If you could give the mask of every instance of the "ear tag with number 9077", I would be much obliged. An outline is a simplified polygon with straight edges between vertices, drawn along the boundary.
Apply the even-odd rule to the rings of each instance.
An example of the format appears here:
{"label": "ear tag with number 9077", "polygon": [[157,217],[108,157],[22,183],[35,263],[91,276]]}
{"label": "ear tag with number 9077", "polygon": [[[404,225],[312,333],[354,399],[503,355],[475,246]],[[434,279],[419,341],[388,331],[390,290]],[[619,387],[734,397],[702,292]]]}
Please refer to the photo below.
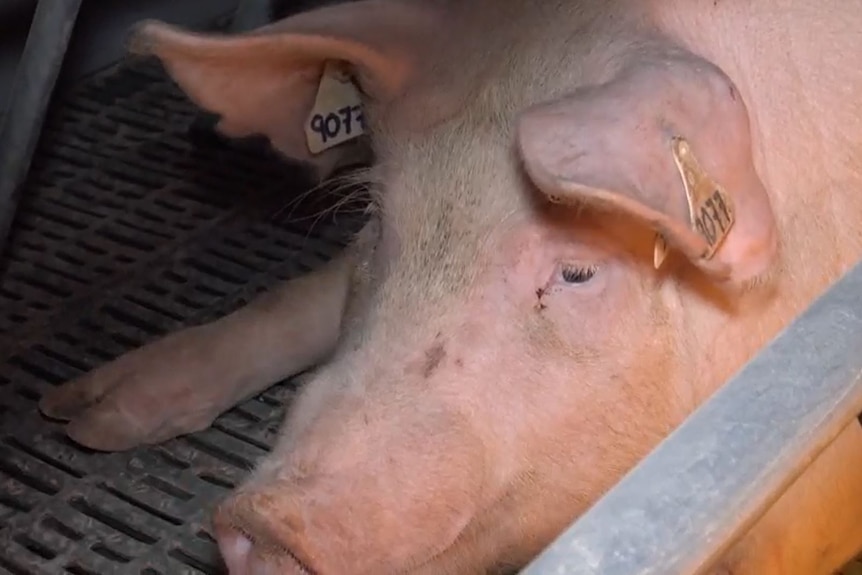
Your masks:
{"label": "ear tag with number 9077", "polygon": [[[694,155],[688,142],[683,137],[674,137],[672,143],[674,160],[683,183],[689,206],[690,227],[706,241],[706,247],[700,257],[704,259],[711,259],[729,234],[736,220],[735,207],[732,198],[717,181],[708,175]],[[668,246],[665,237],[659,234],[655,237],[654,258],[654,268],[659,269],[668,254]]]}
{"label": "ear tag with number 9077", "polygon": [[312,154],[317,154],[350,140],[357,138],[365,134],[365,126],[360,93],[347,74],[333,62],[327,62],[322,75],[314,105],[305,123],[305,129],[308,148]]}

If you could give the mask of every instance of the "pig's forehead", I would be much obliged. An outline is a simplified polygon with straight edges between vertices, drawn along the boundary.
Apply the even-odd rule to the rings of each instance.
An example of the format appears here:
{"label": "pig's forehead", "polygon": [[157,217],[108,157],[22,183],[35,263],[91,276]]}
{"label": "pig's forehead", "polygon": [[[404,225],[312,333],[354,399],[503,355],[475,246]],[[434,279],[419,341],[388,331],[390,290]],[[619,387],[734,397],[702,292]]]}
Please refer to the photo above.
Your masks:
{"label": "pig's forehead", "polygon": [[[422,71],[402,97],[380,109],[371,110],[372,140],[378,160],[373,179],[379,193],[383,229],[411,256],[400,259],[401,265],[412,266],[416,276],[433,274],[436,269],[452,271],[474,265],[510,227],[510,221],[531,217],[540,198],[521,169],[514,132],[520,114],[531,106],[563,97],[581,86],[605,81],[614,70],[615,58],[628,46],[609,32],[600,39],[576,29],[545,36],[545,41],[524,41],[524,27],[497,23],[494,28],[498,33],[487,39],[467,38],[456,25],[450,35],[440,34],[439,45],[426,52],[430,57],[421,63]],[[547,28],[563,25],[555,21],[541,22]]]}
{"label": "pig's forehead", "polygon": [[473,243],[505,220],[528,209],[535,191],[520,170],[509,125],[478,120],[464,114],[441,123],[431,129],[391,140],[381,154],[375,178],[384,226],[395,229],[404,240],[420,243],[426,248],[456,248],[449,243]]}
{"label": "pig's forehead", "polygon": [[[595,24],[606,11],[600,3],[571,2],[573,13],[562,19],[557,10],[518,9],[521,18],[513,23],[510,10],[500,10],[499,0],[480,0],[476,2],[442,2],[450,5],[446,25],[430,37],[429,44],[416,47],[410,58],[414,68],[409,81],[397,99],[388,101],[372,114],[376,132],[383,138],[422,130],[460,115],[468,115],[475,120],[493,119],[498,122],[511,122],[518,113],[528,106],[558,98],[582,86],[606,81],[614,72],[619,56],[639,41],[618,32],[624,18]],[[533,5],[526,0],[506,1],[512,4]],[[477,34],[477,30],[493,30],[494,34]]]}
{"label": "pig's forehead", "polygon": [[384,290],[393,290],[379,296],[391,306],[401,302],[414,311],[417,302],[434,300],[459,292],[469,284],[488,262],[498,237],[506,232],[507,221],[524,211],[525,191],[518,179],[515,161],[511,159],[509,142],[502,127],[475,126],[461,117],[440,124],[427,132],[401,138],[393,135],[392,146],[385,146],[372,169],[371,183],[378,206],[376,217],[379,221],[376,262],[387,270]]}
{"label": "pig's forehead", "polygon": [[[373,170],[372,183],[375,188],[384,241],[395,243],[406,259],[402,264],[416,266],[416,274],[431,273],[438,268],[451,270],[475,265],[491,256],[493,251],[509,241],[514,233],[529,227],[538,232],[543,241],[560,241],[562,234],[577,242],[595,234],[596,227],[602,231],[604,218],[597,218],[577,208],[549,205],[522,168],[514,135],[514,121],[495,113],[491,107],[476,98],[458,114],[429,128],[411,133],[393,134],[380,147],[379,161]],[[561,217],[569,225],[560,225]]]}

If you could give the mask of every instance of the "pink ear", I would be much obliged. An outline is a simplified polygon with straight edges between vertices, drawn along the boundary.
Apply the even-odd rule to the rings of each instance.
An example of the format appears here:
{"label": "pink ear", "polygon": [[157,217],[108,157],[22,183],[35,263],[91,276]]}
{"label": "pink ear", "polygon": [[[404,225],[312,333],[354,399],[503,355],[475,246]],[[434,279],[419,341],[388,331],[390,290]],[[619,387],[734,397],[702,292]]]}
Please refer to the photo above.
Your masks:
{"label": "pink ear", "polygon": [[582,87],[570,97],[528,109],[519,120],[518,141],[525,169],[535,183],[552,201],[588,205],[628,213],[654,229],[666,243],[716,279],[744,281],[764,272],[773,259],[777,247],[775,227],[768,195],[753,165],[747,109],[732,81],[716,66],[692,54],[668,45],[650,55],[631,55],[614,78],[604,85]]}
{"label": "pink ear", "polygon": [[325,177],[349,156],[361,152],[361,140],[353,140],[316,154],[310,150],[306,139],[305,122],[314,105],[324,67],[329,62],[344,64],[364,97],[380,102],[397,96],[408,81],[423,42],[437,15],[415,5],[388,0],[365,0],[358,2],[347,2],[301,13],[249,33],[232,36],[194,33],[161,22],[149,21],[139,24],[130,39],[129,48],[132,53],[157,56],[174,80],[197,105],[221,116],[219,130],[231,137],[264,135],[287,157],[314,164],[321,178]]}

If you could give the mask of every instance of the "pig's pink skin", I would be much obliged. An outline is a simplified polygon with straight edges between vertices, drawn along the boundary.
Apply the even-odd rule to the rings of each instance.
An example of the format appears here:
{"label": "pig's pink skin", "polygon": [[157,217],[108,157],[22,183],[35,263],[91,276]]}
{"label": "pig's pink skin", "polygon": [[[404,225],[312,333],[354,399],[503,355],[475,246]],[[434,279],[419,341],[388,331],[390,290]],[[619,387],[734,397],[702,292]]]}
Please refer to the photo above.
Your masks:
{"label": "pig's pink skin", "polygon": [[[276,305],[254,304],[206,332],[186,332],[181,385],[155,366],[171,350],[153,344],[45,397],[44,410],[72,419],[70,434],[93,447],[111,449],[162,439],[206,423],[236,400],[284,376],[318,366],[289,412],[276,448],[215,513],[216,532],[232,575],[275,573],[364,574],[471,574],[526,563],[862,255],[862,70],[847,58],[862,51],[862,9],[846,2],[696,2],[677,0],[404,2],[369,0],[316,11],[245,39],[215,41],[156,26],[145,29],[137,49],[156,53],[195,102],[224,114],[229,133],[263,130],[286,155],[303,159],[300,125],[324,57],[349,61],[359,71],[377,164],[366,176],[378,197],[374,218],[341,260],[282,287]],[[715,572],[742,575],[827,575],[862,548],[862,428],[854,421],[717,564]],[[689,139],[700,162],[734,199],[738,219],[714,259],[701,259],[703,243],[686,229],[687,203],[670,154],[669,138],[676,133]],[[655,231],[665,234],[674,251],[659,272],[652,266]],[[343,147],[313,161],[323,177],[352,150]],[[240,342],[247,344],[243,364],[210,350]],[[164,429],[183,410],[198,410],[192,424]],[[158,414],[159,394],[137,402],[147,388],[165,390],[165,416]],[[191,391],[208,384],[204,408]],[[103,444],[108,436],[124,438],[119,446]],[[276,107],[291,93],[293,106]]]}

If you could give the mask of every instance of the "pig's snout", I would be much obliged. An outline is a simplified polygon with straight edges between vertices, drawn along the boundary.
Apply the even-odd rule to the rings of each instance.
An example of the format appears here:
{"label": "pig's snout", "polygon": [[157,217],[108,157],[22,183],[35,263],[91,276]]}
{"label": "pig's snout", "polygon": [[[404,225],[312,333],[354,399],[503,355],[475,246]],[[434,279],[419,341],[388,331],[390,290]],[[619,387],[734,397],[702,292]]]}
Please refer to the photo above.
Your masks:
{"label": "pig's snout", "polygon": [[484,497],[486,453],[479,438],[465,418],[448,411],[404,410],[399,416],[372,426],[373,432],[352,424],[337,427],[349,430],[338,433],[329,425],[314,429],[294,446],[292,454],[277,454],[266,471],[223,503],[215,514],[214,523],[220,551],[231,575],[266,575],[270,573],[312,575],[366,575],[381,573],[416,573],[449,552],[476,515]]}
{"label": "pig's snout", "polygon": [[[279,567],[266,563],[265,558],[257,557],[251,540],[239,531],[228,527],[218,530],[217,536],[219,548],[230,575],[264,575],[269,573],[284,572],[283,566]],[[293,571],[289,570],[285,573],[302,573],[302,567],[297,564]]]}
{"label": "pig's snout", "polygon": [[262,554],[257,551],[248,537],[233,529],[228,529],[218,535],[219,547],[230,575],[316,575],[315,571],[296,560],[294,555],[288,550],[284,550],[280,555],[270,554]]}
{"label": "pig's snout", "polygon": [[252,563],[252,552],[253,550],[251,541],[242,533],[229,527],[216,528],[217,539],[220,552],[230,574],[253,574],[256,570],[261,572]]}
{"label": "pig's snout", "polygon": [[[246,494],[237,496],[219,508],[214,517],[215,533],[220,552],[230,575],[319,575],[314,567],[302,559],[299,532],[272,507],[267,494]],[[235,525],[243,525],[243,530],[238,529]]]}

